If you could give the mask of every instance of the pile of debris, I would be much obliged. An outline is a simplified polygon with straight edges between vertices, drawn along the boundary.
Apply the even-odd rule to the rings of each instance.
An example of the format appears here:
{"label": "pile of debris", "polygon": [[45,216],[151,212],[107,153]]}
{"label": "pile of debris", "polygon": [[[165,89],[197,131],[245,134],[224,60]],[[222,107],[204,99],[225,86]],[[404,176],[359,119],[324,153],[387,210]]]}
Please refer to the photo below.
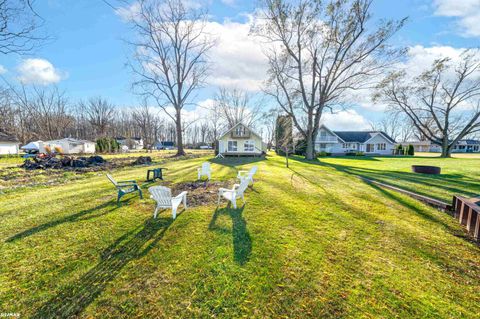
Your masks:
{"label": "pile of debris", "polygon": [[72,157],[66,156],[62,158],[58,158],[53,156],[40,157],[38,156],[32,159],[34,160],[26,159],[25,161],[20,167],[24,168],[28,170],[41,169],[58,169],[79,168],[83,168],[101,166],[105,165],[108,162],[100,156],[80,157]]}
{"label": "pile of debris", "polygon": [[152,158],[149,156],[140,156],[131,164],[134,165],[150,165],[152,162]]}
{"label": "pile of debris", "polygon": [[216,202],[218,198],[218,189],[222,187],[225,188],[231,188],[234,182],[235,181],[196,181],[194,182],[188,182],[173,184],[167,182],[162,184],[171,188],[172,190],[172,195],[177,195],[183,191],[188,191],[187,200],[187,206],[203,206],[211,204]]}

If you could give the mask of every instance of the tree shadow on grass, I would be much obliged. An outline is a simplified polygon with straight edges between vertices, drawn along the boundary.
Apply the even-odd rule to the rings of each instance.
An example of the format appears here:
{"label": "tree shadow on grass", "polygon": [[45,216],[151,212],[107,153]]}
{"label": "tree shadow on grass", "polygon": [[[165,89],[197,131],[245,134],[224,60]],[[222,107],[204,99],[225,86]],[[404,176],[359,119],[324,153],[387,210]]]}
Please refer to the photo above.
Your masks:
{"label": "tree shadow on grass", "polygon": [[63,287],[58,294],[42,306],[33,314],[32,318],[69,318],[77,316],[103,292],[109,283],[115,279],[124,267],[131,261],[140,258],[145,255],[162,239],[165,232],[174,220],[170,218],[149,218],[144,224],[142,229],[133,235],[134,231],[130,231],[119,238],[111,245],[102,252],[100,256],[100,262],[77,280]]}
{"label": "tree shadow on grass", "polygon": [[216,158],[210,159],[209,162],[217,164],[234,168],[237,166],[240,166],[259,162],[263,161],[268,160],[265,156],[260,156],[262,157],[234,157]]}
{"label": "tree shadow on grass", "polygon": [[216,225],[216,221],[220,215],[228,215],[232,220],[232,231],[231,229],[233,243],[234,257],[234,261],[242,266],[249,260],[252,248],[252,243],[250,235],[247,229],[246,222],[242,215],[245,205],[236,209],[231,208],[229,203],[229,206],[225,208],[216,208],[209,225],[209,230],[225,233],[229,233],[229,230]]}
{"label": "tree shadow on grass", "polygon": [[[300,159],[299,162],[305,162],[320,166],[333,168],[341,172],[351,175],[357,176],[382,182],[393,186],[398,187],[426,196],[442,200],[438,195],[418,189],[415,184],[421,185],[444,191],[451,192],[451,195],[457,194],[461,194],[465,196],[474,196],[480,193],[480,182],[467,176],[456,174],[446,174],[434,175],[420,174],[411,172],[387,170],[380,170],[376,169],[355,167],[318,161],[305,161]],[[411,185],[399,184],[395,181],[405,181]]]}
{"label": "tree shadow on grass", "polygon": [[[87,220],[99,217],[107,214],[117,209],[116,201],[112,200],[88,209],[82,210],[76,213],[39,225],[16,234],[8,238],[5,242],[13,242],[30,236],[48,229],[65,223],[69,223]],[[111,206],[111,208],[107,210],[94,214],[97,211],[108,207]],[[131,199],[127,199],[124,203],[129,201]]]}

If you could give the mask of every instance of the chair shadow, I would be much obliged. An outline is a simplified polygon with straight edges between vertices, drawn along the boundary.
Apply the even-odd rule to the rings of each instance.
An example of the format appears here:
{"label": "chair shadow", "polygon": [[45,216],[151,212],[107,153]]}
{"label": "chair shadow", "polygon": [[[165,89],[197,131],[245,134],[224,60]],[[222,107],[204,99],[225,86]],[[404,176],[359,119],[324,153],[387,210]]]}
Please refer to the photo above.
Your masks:
{"label": "chair shadow", "polygon": [[130,231],[120,237],[100,254],[100,262],[77,280],[63,287],[58,294],[44,304],[33,314],[32,318],[70,318],[75,317],[91,304],[119,274],[125,265],[134,260],[145,256],[163,237],[165,232],[174,221],[170,218],[151,218],[145,221],[142,229],[134,234],[135,230]]}
{"label": "chair shadow", "polygon": [[[5,242],[11,242],[22,239],[56,226],[66,223],[70,223],[74,222],[87,220],[99,217],[107,214],[117,209],[118,207],[115,200],[111,200],[109,201],[91,208],[80,211],[74,214],[70,215],[39,225],[16,234],[12,236],[5,240]],[[97,211],[108,207],[112,206],[109,210],[96,214],[91,214]],[[128,199],[123,202],[127,202],[131,199]]]}
{"label": "chair shadow", "polygon": [[225,208],[216,208],[208,227],[209,230],[224,233],[230,232],[228,229],[216,225],[216,221],[220,215],[228,215],[232,220],[232,229],[231,231],[232,236],[234,261],[240,265],[244,265],[249,260],[252,249],[252,243],[250,235],[247,229],[246,222],[242,215],[245,205],[236,209],[231,208],[230,204]]}

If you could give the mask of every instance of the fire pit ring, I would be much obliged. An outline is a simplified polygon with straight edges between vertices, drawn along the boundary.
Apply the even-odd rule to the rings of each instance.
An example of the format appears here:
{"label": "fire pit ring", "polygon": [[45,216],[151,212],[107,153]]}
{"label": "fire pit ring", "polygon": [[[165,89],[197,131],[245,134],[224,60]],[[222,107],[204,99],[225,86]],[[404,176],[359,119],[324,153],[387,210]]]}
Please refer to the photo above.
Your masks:
{"label": "fire pit ring", "polygon": [[436,166],[417,165],[412,165],[411,168],[414,173],[428,174],[437,175],[441,173],[441,168]]}

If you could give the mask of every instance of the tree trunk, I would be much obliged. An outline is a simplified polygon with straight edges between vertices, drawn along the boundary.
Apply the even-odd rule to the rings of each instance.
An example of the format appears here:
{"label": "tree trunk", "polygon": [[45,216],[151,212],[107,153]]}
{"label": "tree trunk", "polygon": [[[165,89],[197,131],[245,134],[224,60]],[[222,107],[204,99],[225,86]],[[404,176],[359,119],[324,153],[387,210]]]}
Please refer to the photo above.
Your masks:
{"label": "tree trunk", "polygon": [[441,157],[443,158],[447,158],[451,157],[451,149],[449,145],[449,142],[448,137],[444,137],[442,143],[442,150]]}
{"label": "tree trunk", "polygon": [[311,160],[315,159],[315,154],[314,145],[313,134],[311,133],[309,133],[306,139],[307,145],[305,157],[307,160]]}
{"label": "tree trunk", "polygon": [[176,116],[176,125],[177,145],[177,151],[176,156],[184,156],[185,154],[183,144],[182,126],[181,115],[181,110],[179,109],[177,109]]}

